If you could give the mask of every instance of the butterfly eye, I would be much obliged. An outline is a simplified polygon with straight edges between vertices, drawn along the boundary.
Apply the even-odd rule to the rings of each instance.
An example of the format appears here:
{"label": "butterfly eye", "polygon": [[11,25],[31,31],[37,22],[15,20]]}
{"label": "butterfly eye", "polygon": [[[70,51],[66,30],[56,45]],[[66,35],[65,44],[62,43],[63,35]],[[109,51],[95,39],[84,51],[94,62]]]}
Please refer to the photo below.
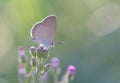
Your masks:
{"label": "butterfly eye", "polygon": [[54,44],[54,42],[51,42],[52,47]]}

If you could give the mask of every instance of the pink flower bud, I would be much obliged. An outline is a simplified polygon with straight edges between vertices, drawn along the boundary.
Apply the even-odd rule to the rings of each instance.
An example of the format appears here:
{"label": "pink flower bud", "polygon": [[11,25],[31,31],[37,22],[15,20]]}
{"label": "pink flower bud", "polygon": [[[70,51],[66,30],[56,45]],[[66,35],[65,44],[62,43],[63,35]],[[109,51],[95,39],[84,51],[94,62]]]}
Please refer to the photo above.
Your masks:
{"label": "pink flower bud", "polygon": [[76,71],[76,67],[72,65],[69,65],[67,71],[70,75],[74,75],[74,74]]}

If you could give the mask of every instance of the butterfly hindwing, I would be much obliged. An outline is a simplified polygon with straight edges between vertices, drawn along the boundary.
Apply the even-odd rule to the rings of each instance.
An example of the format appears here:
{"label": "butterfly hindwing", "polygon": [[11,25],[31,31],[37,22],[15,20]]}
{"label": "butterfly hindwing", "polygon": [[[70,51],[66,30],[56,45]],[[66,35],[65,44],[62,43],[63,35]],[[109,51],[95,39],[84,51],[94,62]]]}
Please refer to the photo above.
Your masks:
{"label": "butterfly hindwing", "polygon": [[38,23],[34,24],[31,30],[31,38],[37,40],[35,41],[39,44],[42,44],[47,47],[50,47],[55,37],[56,27],[56,16],[52,15],[50,16],[48,16],[41,21],[42,22],[36,22]]}

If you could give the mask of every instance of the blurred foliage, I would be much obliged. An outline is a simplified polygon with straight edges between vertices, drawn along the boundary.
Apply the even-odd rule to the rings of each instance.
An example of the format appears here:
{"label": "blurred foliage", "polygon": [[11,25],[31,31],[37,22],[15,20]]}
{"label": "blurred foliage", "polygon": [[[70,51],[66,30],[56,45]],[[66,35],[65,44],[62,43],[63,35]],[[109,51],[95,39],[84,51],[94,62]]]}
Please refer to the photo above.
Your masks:
{"label": "blurred foliage", "polygon": [[[57,44],[54,48],[52,48],[50,53],[50,57],[56,56],[60,58],[61,62],[61,66],[63,70],[63,74],[66,70],[67,66],[71,64],[76,66],[77,68],[77,72],[75,76],[75,81],[74,79],[73,83],[120,83],[120,50],[119,52],[120,46],[120,37],[119,39],[120,31],[119,19],[120,17],[120,0],[0,0],[0,67],[0,83],[18,83],[17,70],[18,63],[17,60],[18,55],[17,50],[17,49],[20,45],[24,46],[27,52],[28,52],[29,47],[32,45],[37,45],[29,39],[30,35],[30,30],[32,26],[34,23],[39,21],[48,15],[55,14],[57,17],[57,29],[55,41],[64,41],[65,43],[61,45]],[[109,17],[103,17],[103,12],[105,12],[104,15]],[[103,35],[98,35],[97,33],[101,33]]]}

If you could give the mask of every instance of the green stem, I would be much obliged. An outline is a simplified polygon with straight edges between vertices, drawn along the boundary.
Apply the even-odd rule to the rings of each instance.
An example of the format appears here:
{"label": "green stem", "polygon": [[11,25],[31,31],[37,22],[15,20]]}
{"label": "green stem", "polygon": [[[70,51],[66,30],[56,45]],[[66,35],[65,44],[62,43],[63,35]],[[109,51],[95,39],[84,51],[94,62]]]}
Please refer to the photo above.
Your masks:
{"label": "green stem", "polygon": [[58,75],[56,73],[53,75],[53,79],[54,83],[57,83],[58,81]]}

